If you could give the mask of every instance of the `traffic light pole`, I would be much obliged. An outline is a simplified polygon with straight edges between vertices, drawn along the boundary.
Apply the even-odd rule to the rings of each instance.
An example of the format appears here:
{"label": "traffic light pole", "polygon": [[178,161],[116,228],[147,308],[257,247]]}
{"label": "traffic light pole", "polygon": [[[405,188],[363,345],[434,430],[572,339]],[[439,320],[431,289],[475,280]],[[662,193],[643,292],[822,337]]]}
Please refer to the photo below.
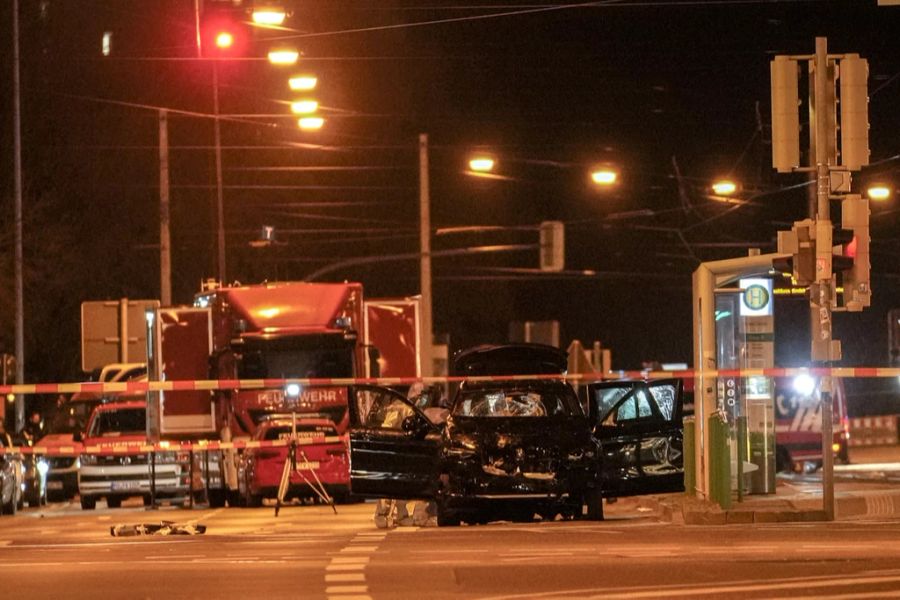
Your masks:
{"label": "traffic light pole", "polygon": [[[829,165],[830,152],[829,140],[833,138],[833,123],[829,122],[827,101],[833,95],[833,84],[828,72],[827,39],[818,36],[813,66],[814,80],[812,106],[815,118],[815,136],[810,150],[815,159],[816,177],[816,213],[809,216],[816,221],[816,282],[810,289],[810,311],[813,360],[820,360],[829,368],[834,359],[832,351],[832,304],[834,296],[834,282],[831,262],[833,254],[830,212],[830,199],[831,187]],[[835,520],[833,469],[833,419],[832,378],[824,375],[820,380],[820,399],[821,405],[823,510],[827,521]],[[816,352],[817,348],[824,349],[824,356]]]}

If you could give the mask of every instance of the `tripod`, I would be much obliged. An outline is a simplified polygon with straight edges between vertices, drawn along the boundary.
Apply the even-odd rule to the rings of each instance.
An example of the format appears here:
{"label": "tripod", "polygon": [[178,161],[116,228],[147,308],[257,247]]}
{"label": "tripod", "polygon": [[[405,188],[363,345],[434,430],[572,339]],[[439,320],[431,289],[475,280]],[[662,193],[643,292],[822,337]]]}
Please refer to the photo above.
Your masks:
{"label": "tripod", "polygon": [[[297,473],[306,485],[310,487],[323,503],[329,504],[336,515],[337,513],[333,497],[330,496],[318,476],[314,467],[307,458],[306,454],[299,444],[296,425],[296,413],[292,413],[292,428],[288,446],[288,452],[283,469],[276,500],[275,515],[277,517],[290,484],[291,473]],[[298,469],[297,456],[298,451],[306,469]],[[312,481],[303,471],[308,470],[312,477]]]}

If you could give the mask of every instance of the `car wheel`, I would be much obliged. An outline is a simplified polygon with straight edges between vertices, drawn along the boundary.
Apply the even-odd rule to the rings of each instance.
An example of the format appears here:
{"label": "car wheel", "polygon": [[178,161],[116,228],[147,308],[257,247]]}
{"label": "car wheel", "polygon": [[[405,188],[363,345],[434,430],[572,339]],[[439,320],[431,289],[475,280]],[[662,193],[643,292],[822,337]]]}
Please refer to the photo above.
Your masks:
{"label": "car wheel", "polygon": [[17,505],[15,493],[14,489],[10,495],[10,500],[4,504],[0,504],[0,515],[7,514],[11,515],[15,515],[17,510]]}
{"label": "car wheel", "polygon": [[439,527],[458,526],[461,524],[461,519],[458,512],[447,509],[440,500],[437,504],[437,523]]}
{"label": "car wheel", "polygon": [[108,508],[120,508],[123,500],[119,497],[107,497],[107,504]]}
{"label": "car wheel", "polygon": [[144,507],[148,507],[152,506],[153,502],[153,498],[149,495],[143,495],[142,498],[143,505]]}
{"label": "car wheel", "polygon": [[788,452],[784,447],[778,447],[776,453],[776,472],[791,472],[793,465]]}
{"label": "car wheel", "polygon": [[207,494],[209,504],[210,508],[221,508],[225,506],[226,502],[226,494],[225,490],[218,489],[216,490],[209,490]]}
{"label": "car wheel", "polygon": [[587,520],[596,521],[600,521],[604,520],[603,505],[603,500],[599,490],[594,489],[587,492],[584,497],[587,508],[587,512],[586,516]]}
{"label": "car wheel", "polygon": [[96,507],[96,503],[97,501],[95,497],[85,496],[81,496],[80,500],[81,508],[84,510],[94,510]]}

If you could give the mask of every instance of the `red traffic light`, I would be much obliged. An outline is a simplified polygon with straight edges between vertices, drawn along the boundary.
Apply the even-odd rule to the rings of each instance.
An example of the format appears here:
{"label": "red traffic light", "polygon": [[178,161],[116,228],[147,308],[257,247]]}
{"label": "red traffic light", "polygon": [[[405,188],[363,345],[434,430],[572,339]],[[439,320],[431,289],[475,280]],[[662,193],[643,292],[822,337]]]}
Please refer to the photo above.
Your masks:
{"label": "red traffic light", "polygon": [[235,57],[242,56],[246,53],[249,40],[248,25],[239,19],[229,15],[215,15],[204,19],[202,34],[203,54],[208,57]]}

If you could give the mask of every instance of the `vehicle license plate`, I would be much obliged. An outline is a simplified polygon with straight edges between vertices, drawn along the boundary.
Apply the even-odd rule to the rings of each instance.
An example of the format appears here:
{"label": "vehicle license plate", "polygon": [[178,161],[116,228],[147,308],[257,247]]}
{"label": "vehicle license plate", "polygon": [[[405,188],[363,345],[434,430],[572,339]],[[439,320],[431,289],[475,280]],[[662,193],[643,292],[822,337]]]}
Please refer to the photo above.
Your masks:
{"label": "vehicle license plate", "polygon": [[111,483],[111,490],[127,490],[136,489],[140,486],[138,481],[115,481]]}

